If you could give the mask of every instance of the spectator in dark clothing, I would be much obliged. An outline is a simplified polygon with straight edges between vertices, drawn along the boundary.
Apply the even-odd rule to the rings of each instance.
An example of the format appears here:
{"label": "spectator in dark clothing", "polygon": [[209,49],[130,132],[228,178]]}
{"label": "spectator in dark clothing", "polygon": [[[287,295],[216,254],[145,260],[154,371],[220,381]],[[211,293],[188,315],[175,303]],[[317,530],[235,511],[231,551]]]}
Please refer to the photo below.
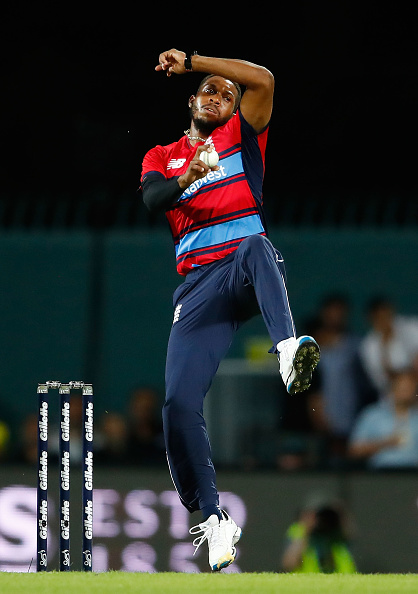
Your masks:
{"label": "spectator in dark clothing", "polygon": [[150,466],[154,465],[167,464],[166,459],[161,417],[158,395],[155,389],[148,387],[141,387],[134,390],[131,396],[129,406],[128,431],[128,452],[129,460],[134,464]]}
{"label": "spectator in dark clothing", "polygon": [[312,387],[307,396],[307,410],[313,431],[319,436],[321,465],[340,465],[345,461],[347,441],[359,410],[371,400],[368,394],[368,383],[359,363],[358,350],[361,339],[349,330],[350,303],[344,295],[328,295],[322,302],[317,315],[308,325],[307,332],[314,332],[321,349],[321,360],[318,370],[316,385]]}
{"label": "spectator in dark clothing", "polygon": [[116,465],[126,464],[130,461],[128,455],[128,428],[124,417],[117,413],[109,412],[102,417],[99,429],[99,447],[95,449],[95,456],[94,454],[95,463],[103,464]]}

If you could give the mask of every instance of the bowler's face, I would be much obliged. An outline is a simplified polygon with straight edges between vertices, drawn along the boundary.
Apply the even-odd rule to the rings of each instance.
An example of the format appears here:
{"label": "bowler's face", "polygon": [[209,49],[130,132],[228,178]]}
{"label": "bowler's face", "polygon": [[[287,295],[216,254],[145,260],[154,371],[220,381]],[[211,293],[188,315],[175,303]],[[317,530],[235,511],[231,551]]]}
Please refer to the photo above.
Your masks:
{"label": "bowler's face", "polygon": [[215,128],[224,124],[232,117],[237,96],[237,90],[232,82],[222,77],[214,76],[207,80],[205,84],[199,90],[196,96],[191,97],[189,103],[191,106],[193,119]]}

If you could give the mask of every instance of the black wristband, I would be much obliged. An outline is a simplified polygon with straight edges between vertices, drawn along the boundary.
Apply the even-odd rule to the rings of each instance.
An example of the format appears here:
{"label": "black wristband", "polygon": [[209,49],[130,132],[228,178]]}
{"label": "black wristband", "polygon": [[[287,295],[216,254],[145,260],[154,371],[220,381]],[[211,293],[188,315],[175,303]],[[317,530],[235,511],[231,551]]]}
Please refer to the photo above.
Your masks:
{"label": "black wristband", "polygon": [[192,57],[195,55],[197,55],[197,51],[193,51],[188,57],[187,53],[184,61],[184,66],[186,71],[191,71],[193,70],[192,65]]}

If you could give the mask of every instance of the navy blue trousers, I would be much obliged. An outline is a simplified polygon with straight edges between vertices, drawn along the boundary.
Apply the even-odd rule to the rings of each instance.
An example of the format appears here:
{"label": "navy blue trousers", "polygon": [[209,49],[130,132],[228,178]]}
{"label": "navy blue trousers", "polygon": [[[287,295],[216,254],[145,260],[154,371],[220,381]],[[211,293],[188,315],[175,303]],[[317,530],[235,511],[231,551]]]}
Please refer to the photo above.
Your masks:
{"label": "navy blue trousers", "polygon": [[197,268],[187,275],[183,284],[178,287],[173,296],[174,320],[169,340],[166,364],[166,398],[163,410],[164,435],[170,472],[181,501],[190,512],[219,504],[215,471],[211,458],[210,444],[203,415],[203,403],[219,364],[228,351],[235,333],[242,323],[261,312],[274,346],[280,341],[295,335],[295,330],[287,296],[283,258],[267,238],[260,235],[252,235],[241,242],[237,250],[223,259]]}

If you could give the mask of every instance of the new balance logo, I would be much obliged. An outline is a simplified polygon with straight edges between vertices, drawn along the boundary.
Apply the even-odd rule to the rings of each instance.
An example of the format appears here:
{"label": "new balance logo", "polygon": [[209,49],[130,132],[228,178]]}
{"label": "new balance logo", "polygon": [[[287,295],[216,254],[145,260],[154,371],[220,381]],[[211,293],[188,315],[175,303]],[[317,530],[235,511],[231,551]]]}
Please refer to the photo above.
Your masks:
{"label": "new balance logo", "polygon": [[175,309],[174,314],[173,325],[179,320],[181,308],[182,308],[182,304],[178,304]]}
{"label": "new balance logo", "polygon": [[167,166],[167,170],[172,169],[177,169],[182,167],[186,161],[186,159],[184,158],[180,158],[178,159],[171,159],[168,164]]}

